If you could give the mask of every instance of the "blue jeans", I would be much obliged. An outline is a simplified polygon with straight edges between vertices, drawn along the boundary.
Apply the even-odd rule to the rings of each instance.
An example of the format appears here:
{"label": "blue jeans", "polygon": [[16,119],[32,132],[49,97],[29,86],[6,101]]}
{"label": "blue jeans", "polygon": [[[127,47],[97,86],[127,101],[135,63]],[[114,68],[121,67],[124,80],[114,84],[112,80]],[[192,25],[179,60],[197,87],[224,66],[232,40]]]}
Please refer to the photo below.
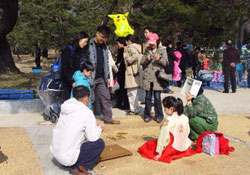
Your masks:
{"label": "blue jeans", "polygon": [[94,166],[98,163],[100,155],[102,152],[105,146],[105,144],[104,142],[101,138],[94,142],[86,142],[81,145],[80,152],[77,162],[72,166],[73,169],[78,168],[81,166],[82,166],[87,170],[92,170]]}
{"label": "blue jeans", "polygon": [[242,70],[237,70],[236,73],[236,81],[239,86],[241,81],[242,83],[243,71]]}
{"label": "blue jeans", "polygon": [[145,104],[145,109],[144,114],[145,118],[151,118],[152,99],[152,95],[154,94],[154,102],[155,116],[156,120],[158,118],[162,119],[163,117],[163,112],[161,102],[161,91],[154,91],[153,88],[153,83],[151,83],[150,86],[150,91],[146,91]]}
{"label": "blue jeans", "polygon": [[168,85],[163,91],[163,93],[170,93],[171,91],[171,90]]}
{"label": "blue jeans", "polygon": [[248,70],[247,83],[248,88],[250,88],[250,70]]}

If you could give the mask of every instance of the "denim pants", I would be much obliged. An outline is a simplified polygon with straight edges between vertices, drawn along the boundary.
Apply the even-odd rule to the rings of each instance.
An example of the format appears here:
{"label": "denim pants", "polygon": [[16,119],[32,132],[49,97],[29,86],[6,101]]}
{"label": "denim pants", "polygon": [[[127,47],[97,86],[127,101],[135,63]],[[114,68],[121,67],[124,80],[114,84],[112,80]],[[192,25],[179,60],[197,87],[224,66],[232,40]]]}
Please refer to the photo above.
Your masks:
{"label": "denim pants", "polygon": [[73,169],[78,168],[81,166],[82,166],[87,170],[92,170],[97,163],[98,163],[100,155],[104,149],[105,145],[104,141],[101,138],[94,142],[86,142],[81,145],[80,152],[77,162],[72,166]]}
{"label": "denim pants", "polygon": [[161,118],[159,119],[163,118],[163,113],[161,101],[161,91],[154,91],[153,88],[153,83],[151,83],[150,86],[150,91],[146,91],[145,104],[145,109],[144,114],[145,118],[151,118],[152,99],[152,95],[154,95],[154,104],[155,114],[155,118]]}
{"label": "denim pants", "polygon": [[240,85],[240,82],[242,82],[243,72],[242,70],[237,70],[236,73],[236,81],[237,85]]}
{"label": "denim pants", "polygon": [[247,81],[247,85],[249,89],[250,87],[250,70],[248,70]]}

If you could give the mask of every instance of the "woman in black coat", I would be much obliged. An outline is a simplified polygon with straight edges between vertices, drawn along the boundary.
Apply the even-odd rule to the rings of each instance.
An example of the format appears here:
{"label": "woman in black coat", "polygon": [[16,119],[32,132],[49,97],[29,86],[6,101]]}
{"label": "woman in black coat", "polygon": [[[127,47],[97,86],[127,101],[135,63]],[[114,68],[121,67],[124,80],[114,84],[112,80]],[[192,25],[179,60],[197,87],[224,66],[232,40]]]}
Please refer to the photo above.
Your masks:
{"label": "woman in black coat", "polygon": [[[165,45],[167,48],[167,52],[168,56],[169,64],[167,64],[166,69],[166,73],[168,74],[172,74],[173,76],[174,70],[174,61],[177,61],[177,59],[174,54],[174,51],[172,42],[170,40],[166,40],[168,41],[165,44]],[[169,93],[171,94],[175,93],[173,91],[169,89],[169,86],[167,86],[164,90],[163,92],[165,93]]]}
{"label": "woman in black coat", "polygon": [[172,42],[169,40],[167,40],[166,44],[168,57],[169,61],[169,64],[166,68],[166,73],[168,74],[172,74],[173,76],[174,70],[174,61],[177,61],[177,59],[174,54],[174,51]]}
{"label": "woman in black coat", "polygon": [[119,69],[119,70],[117,73],[118,82],[120,86],[120,87],[116,92],[116,107],[120,109],[129,109],[129,105],[127,93],[127,89],[124,88],[125,84],[125,74],[126,68],[124,60],[124,55],[123,57],[125,42],[125,38],[118,38],[117,42],[118,48],[117,60],[116,64]]}
{"label": "woman in black coat", "polygon": [[64,83],[65,87],[65,96],[66,100],[70,98],[70,94],[72,87],[73,83],[72,77],[75,71],[80,70],[80,58],[82,54],[83,48],[88,44],[89,36],[84,32],[80,32],[80,33],[76,35],[76,36],[71,43],[66,46],[66,48],[62,51],[61,56],[61,65],[62,79]]}

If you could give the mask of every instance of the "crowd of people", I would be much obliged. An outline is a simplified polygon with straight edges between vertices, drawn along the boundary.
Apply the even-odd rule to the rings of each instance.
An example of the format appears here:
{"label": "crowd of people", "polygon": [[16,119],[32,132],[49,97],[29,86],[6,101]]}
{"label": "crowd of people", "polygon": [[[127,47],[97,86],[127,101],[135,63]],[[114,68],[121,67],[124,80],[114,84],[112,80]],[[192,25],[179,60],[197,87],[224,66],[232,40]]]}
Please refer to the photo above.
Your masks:
{"label": "crowd of people", "polygon": [[[193,98],[190,94],[186,94],[186,105],[184,106],[182,100],[173,96],[169,96],[161,100],[161,92],[175,93],[168,88],[173,83],[170,80],[176,81],[178,88],[182,86],[187,76],[195,78],[199,76],[200,71],[208,70],[211,59],[206,56],[206,52],[198,47],[191,53],[181,42],[176,43],[176,48],[169,39],[163,45],[159,36],[148,27],[144,29],[145,42],[138,44],[135,36],[128,35],[127,37],[117,39],[118,52],[114,60],[106,42],[108,39],[110,32],[109,28],[105,26],[99,26],[96,31],[95,35],[92,39],[84,32],[80,32],[69,45],[62,52],[62,75],[65,86],[66,100],[61,107],[61,111],[59,119],[53,131],[52,145],[50,149],[56,159],[63,165],[69,167],[70,172],[77,174],[90,174],[89,170],[93,169],[98,160],[100,155],[104,148],[104,142],[100,137],[105,124],[120,124],[120,121],[113,119],[110,88],[114,86],[114,80],[115,78],[121,87],[116,91],[116,106],[122,110],[129,109],[128,115],[134,115],[139,114],[138,90],[141,90],[144,94],[145,98],[144,119],[145,123],[149,122],[154,118],[157,123],[161,123],[161,131],[159,139],[147,142],[138,149],[143,157],[166,162],[169,162],[174,158],[189,156],[195,153],[190,149],[191,140],[195,141],[203,131],[216,131],[218,126],[218,117],[215,109],[210,101],[203,93],[203,88],[201,87],[196,98]],[[225,77],[224,92],[228,94],[228,81],[230,78],[232,85],[232,93],[236,92],[236,83],[235,78],[236,64],[240,62],[238,51],[232,47],[232,42],[228,40],[227,44],[228,48],[224,52],[224,58],[222,62],[217,58],[214,62],[214,77],[210,81],[219,81],[223,70]],[[100,107],[103,117],[103,121],[96,125],[96,120],[92,110],[96,104],[96,98],[99,98]],[[169,81],[162,80],[159,75],[161,73],[170,78]],[[152,116],[152,106],[154,106],[155,116]]]}

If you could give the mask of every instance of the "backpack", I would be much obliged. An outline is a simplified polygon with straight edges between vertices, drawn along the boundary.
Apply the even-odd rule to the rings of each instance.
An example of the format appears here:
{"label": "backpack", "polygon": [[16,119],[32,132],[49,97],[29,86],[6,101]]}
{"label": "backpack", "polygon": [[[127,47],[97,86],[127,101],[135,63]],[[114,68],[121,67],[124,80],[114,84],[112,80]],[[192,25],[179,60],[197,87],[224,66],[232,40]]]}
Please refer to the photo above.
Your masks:
{"label": "backpack", "polygon": [[[52,79],[55,80],[60,80],[62,79],[61,66],[61,59],[62,61],[61,53],[59,57],[57,57],[52,66],[51,75],[52,73]],[[72,45],[67,45],[66,48],[69,48],[71,52],[71,58],[74,54],[74,49]],[[72,62],[71,63],[72,65]]]}

